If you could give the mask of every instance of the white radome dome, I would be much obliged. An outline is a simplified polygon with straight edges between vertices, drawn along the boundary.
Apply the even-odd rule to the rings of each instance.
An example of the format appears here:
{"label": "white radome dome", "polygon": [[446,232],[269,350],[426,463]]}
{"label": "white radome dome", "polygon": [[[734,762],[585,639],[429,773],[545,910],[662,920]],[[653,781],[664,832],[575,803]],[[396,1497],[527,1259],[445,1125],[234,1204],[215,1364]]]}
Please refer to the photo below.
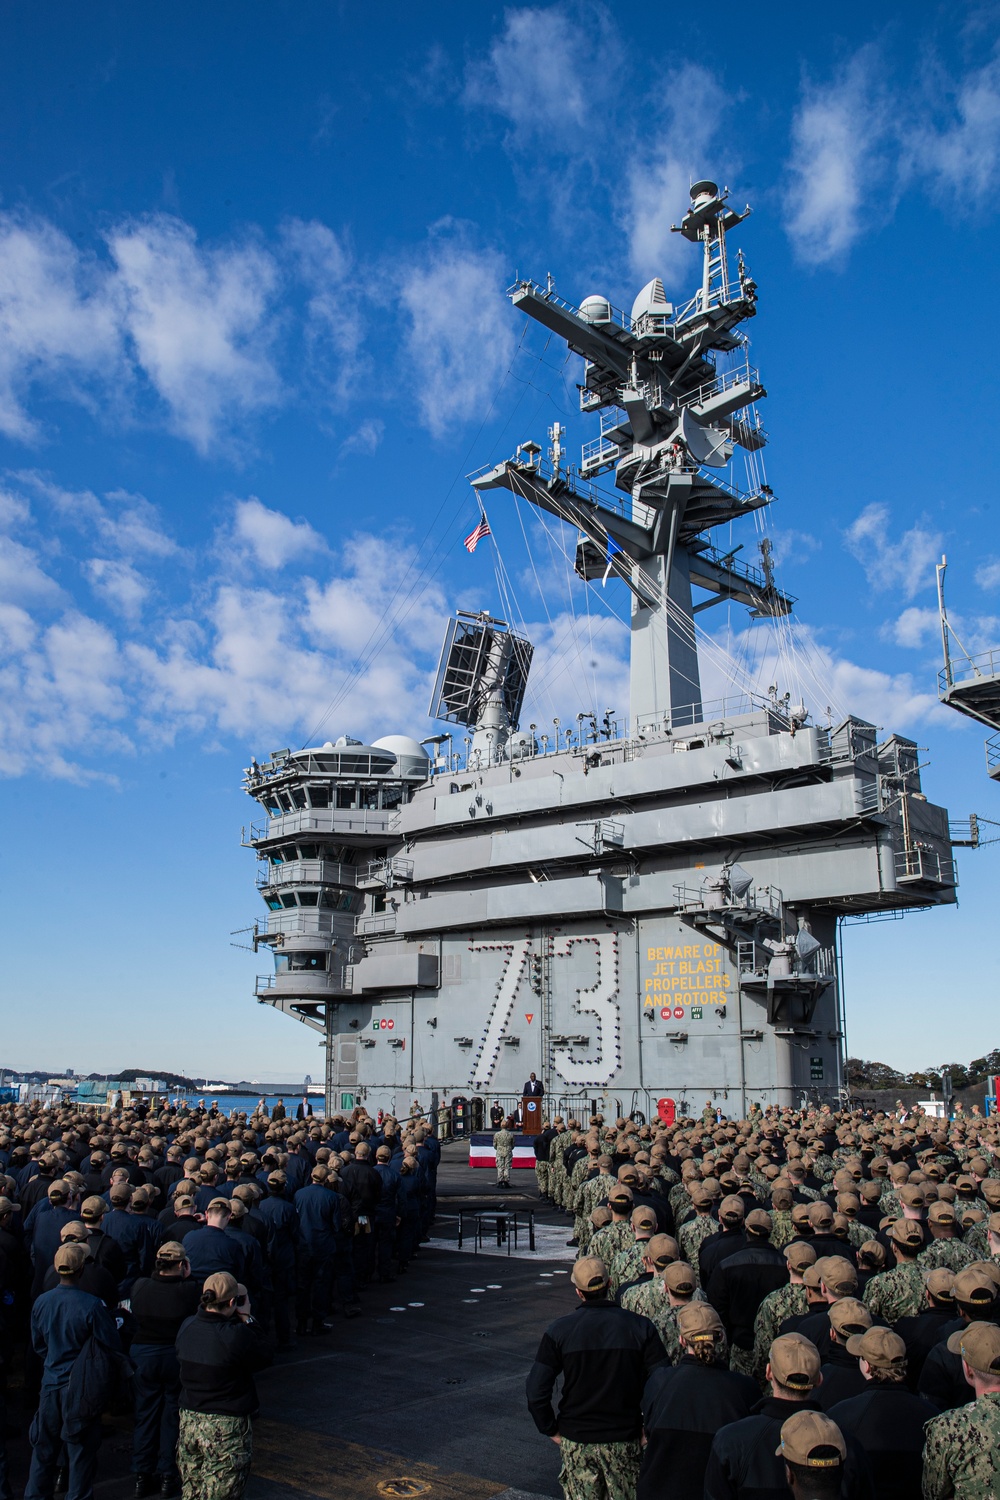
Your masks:
{"label": "white radome dome", "polygon": [[428,751],[411,737],[403,735],[386,735],[372,742],[372,748],[385,750],[394,754],[399,758],[405,757],[429,760]]}

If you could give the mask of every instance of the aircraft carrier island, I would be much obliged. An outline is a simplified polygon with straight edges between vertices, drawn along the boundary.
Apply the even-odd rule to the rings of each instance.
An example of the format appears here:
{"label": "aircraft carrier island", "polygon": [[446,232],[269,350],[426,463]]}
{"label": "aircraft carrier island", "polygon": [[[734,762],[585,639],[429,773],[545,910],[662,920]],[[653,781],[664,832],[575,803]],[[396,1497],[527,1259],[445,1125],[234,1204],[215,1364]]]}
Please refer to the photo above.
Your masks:
{"label": "aircraft carrier island", "polygon": [[[532,1070],[544,1084],[549,1112],[653,1115],[699,1110],[708,1098],[739,1118],[752,1106],[839,1100],[844,1084],[844,1004],[839,961],[841,924],[955,901],[956,878],[947,812],[924,797],[916,743],[856,717],[801,701],[778,680],[759,693],[701,624],[704,612],[724,600],[742,605],[790,651],[792,600],[779,589],[760,519],[773,498],[764,476],[758,402],[766,396],[741,326],[756,313],[757,290],[740,252],[731,267],[726,238],[743,219],[713,182],[697,182],[678,232],[703,248],[702,284],[685,305],[670,304],[659,279],[640,290],[628,316],[597,295],[571,306],[548,287],[519,281],[510,301],[581,356],[580,407],[600,424],[577,464],[568,464],[557,423],[547,451],[527,440],[509,460],[470,477],[492,506],[514,495],[552,518],[572,553],[581,588],[620,579],[631,597],[629,714],[586,710],[542,724],[522,722],[533,651],[524,635],[491,613],[459,612],[448,626],[430,710],[442,729],[420,742],[396,732],[365,746],[348,737],[252,762],[243,783],[263,814],[244,836],[259,858],[258,886],[269,911],[255,927],[254,945],[273,954],[274,970],[257,981],[257,997],[321,1032],[327,1045],[327,1110],[363,1104],[405,1116],[413,1099],[514,1100]],[[759,562],[743,562],[729,528],[746,517],[756,524]],[[726,683],[723,698],[703,698],[702,675]],[[484,508],[469,548],[490,532]]]}

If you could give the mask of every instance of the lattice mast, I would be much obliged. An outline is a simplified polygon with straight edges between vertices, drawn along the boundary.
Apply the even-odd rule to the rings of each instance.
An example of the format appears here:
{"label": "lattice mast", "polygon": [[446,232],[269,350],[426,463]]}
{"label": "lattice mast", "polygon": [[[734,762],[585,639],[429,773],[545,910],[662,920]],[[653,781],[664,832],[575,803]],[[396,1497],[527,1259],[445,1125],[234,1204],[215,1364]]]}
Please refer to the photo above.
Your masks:
{"label": "lattice mast", "polygon": [[[680,308],[670,303],[658,277],[640,291],[627,318],[600,294],[586,298],[578,309],[556,296],[553,287],[522,281],[509,290],[513,304],[559,335],[587,361],[580,391],[581,411],[600,414],[601,436],[584,446],[580,467],[571,468],[555,457],[545,466],[537,443],[524,443],[513,458],[472,478],[476,490],[504,487],[579,528],[576,570],[586,581],[618,575],[632,591],[630,713],[633,725],[664,717],[681,724],[701,717],[701,686],[693,616],[723,598],[747,604],[759,615],[786,615],[793,602],[775,587],[770,572],[743,564],[711,546],[713,529],[768,505],[774,496],[762,479],[741,490],[725,473],[737,447],[753,455],[767,442],[753,404],[767,394],[749,360],[739,325],[756,313],[756,288],[739,253],[735,279],[729,279],[726,237],[751,211],[735,212],[715,183],[703,180],[691,188],[691,206],[675,231],[704,248],[700,290]],[[590,484],[598,474],[614,469],[616,495]],[[709,596],[696,604],[692,588],[704,589]]]}

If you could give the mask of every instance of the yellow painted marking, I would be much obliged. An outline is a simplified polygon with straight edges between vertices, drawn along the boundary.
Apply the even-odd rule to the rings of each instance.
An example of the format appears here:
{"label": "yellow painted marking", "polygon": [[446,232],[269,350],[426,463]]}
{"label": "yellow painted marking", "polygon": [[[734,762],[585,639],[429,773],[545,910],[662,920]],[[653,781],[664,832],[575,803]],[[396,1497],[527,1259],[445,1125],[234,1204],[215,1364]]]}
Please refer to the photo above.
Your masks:
{"label": "yellow painted marking", "polygon": [[253,1474],[322,1500],[376,1500],[380,1497],[406,1497],[427,1496],[431,1500],[488,1500],[510,1487],[510,1481],[494,1481],[458,1473],[446,1473],[429,1464],[416,1463],[401,1456],[288,1424],[260,1419],[254,1423],[253,1448]]}

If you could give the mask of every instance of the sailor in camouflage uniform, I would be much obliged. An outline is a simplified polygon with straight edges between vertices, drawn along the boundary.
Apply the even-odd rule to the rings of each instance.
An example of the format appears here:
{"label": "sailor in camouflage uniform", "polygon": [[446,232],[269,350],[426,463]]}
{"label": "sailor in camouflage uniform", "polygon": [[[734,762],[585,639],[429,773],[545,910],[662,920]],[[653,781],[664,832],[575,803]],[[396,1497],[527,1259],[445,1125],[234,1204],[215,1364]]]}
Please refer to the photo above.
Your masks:
{"label": "sailor in camouflage uniform", "polygon": [[796,1237],[797,1231],[792,1221],[791,1212],[793,1201],[792,1191],[785,1181],[777,1182],[772,1186],[770,1214],[772,1222],[771,1243],[776,1248],[782,1250]]}
{"label": "sailor in camouflage uniform", "polygon": [[931,1204],[928,1214],[928,1228],[932,1239],[918,1257],[918,1262],[925,1272],[939,1268],[946,1268],[957,1274],[975,1261],[975,1253],[964,1243],[958,1233],[954,1205],[944,1201],[938,1201]]}
{"label": "sailor in camouflage uniform", "polygon": [[502,1127],[493,1134],[493,1145],[496,1159],[497,1185],[501,1187],[509,1187],[514,1146],[513,1119],[509,1117]]}
{"label": "sailor in camouflage uniform", "polygon": [[607,1267],[618,1252],[635,1241],[631,1223],[631,1213],[633,1202],[631,1189],[619,1183],[613,1189],[607,1205],[612,1215],[612,1221],[592,1236],[589,1249],[590,1256],[601,1259]]}
{"label": "sailor in camouflage uniform", "polygon": [[808,1297],[803,1281],[803,1272],[816,1263],[816,1252],[807,1242],[800,1241],[785,1247],[785,1256],[790,1278],[789,1283],[768,1294],[759,1307],[754,1324],[754,1348],[751,1374],[763,1385],[770,1347],[784,1322],[791,1317],[804,1316],[808,1310]]}
{"label": "sailor in camouflage uniform", "polygon": [[593,1231],[591,1216],[596,1206],[608,1198],[617,1181],[611,1170],[612,1162],[610,1157],[605,1155],[598,1158],[598,1172],[596,1176],[585,1180],[581,1185],[577,1198],[576,1218],[574,1224],[574,1236],[577,1240],[581,1255],[587,1250]]}
{"label": "sailor in camouflage uniform", "polygon": [[881,1319],[891,1326],[901,1317],[914,1316],[924,1307],[926,1288],[923,1271],[917,1259],[924,1242],[924,1231],[916,1220],[902,1218],[895,1221],[889,1231],[897,1264],[893,1269],[874,1276],[865,1288],[862,1300],[873,1316]]}
{"label": "sailor in camouflage uniform", "polygon": [[[587,1256],[575,1262],[571,1279],[584,1306],[555,1321],[543,1336],[527,1380],[528,1407],[539,1431],[559,1444],[561,1460],[560,1480],[566,1500],[634,1500],[641,1461],[642,1414],[638,1398],[652,1369],[664,1359],[664,1348],[651,1322],[619,1308],[608,1300],[608,1275],[602,1260]],[[552,1395],[560,1373],[564,1382],[557,1415],[553,1410]],[[594,1408],[600,1412],[601,1426],[595,1433]]]}
{"label": "sailor in camouflage uniform", "polygon": [[712,1211],[718,1199],[718,1185],[715,1179],[708,1179],[704,1183],[691,1185],[691,1194],[697,1217],[683,1224],[676,1234],[684,1257],[691,1265],[699,1285],[699,1255],[702,1244],[709,1238],[719,1232],[719,1224]]}
{"label": "sailor in camouflage uniform", "polygon": [[663,1276],[669,1266],[679,1261],[680,1253],[678,1242],[671,1236],[657,1233],[644,1246],[643,1266],[648,1275],[642,1279],[623,1286],[618,1303],[627,1310],[638,1312],[654,1321],[653,1314],[649,1309],[655,1309],[668,1301],[663,1285]]}
{"label": "sailor in camouflage uniform", "polygon": [[655,1212],[648,1206],[642,1205],[633,1210],[630,1221],[634,1238],[631,1244],[627,1244],[615,1253],[609,1266],[610,1294],[615,1299],[620,1288],[642,1276],[644,1272],[643,1257],[648,1243],[656,1233],[657,1221]]}
{"label": "sailor in camouflage uniform", "polygon": [[677,1317],[680,1310],[696,1300],[704,1301],[704,1294],[696,1287],[692,1270],[685,1262],[677,1261],[667,1264],[650,1282],[637,1289],[632,1310],[649,1319],[657,1329],[669,1361],[674,1364],[679,1363],[682,1353]]}
{"label": "sailor in camouflage uniform", "polygon": [[561,1117],[557,1116],[553,1123],[558,1132],[550,1146],[549,1194],[555,1205],[562,1206],[562,1192],[565,1175],[563,1158],[565,1151],[573,1144],[573,1129],[575,1129],[575,1121],[570,1121],[571,1130],[564,1127]]}
{"label": "sailor in camouflage uniform", "polygon": [[176,1343],[181,1383],[177,1461],[185,1496],[206,1500],[242,1500],[252,1461],[252,1422],[259,1408],[253,1373],[269,1361],[265,1341],[251,1314],[246,1290],[230,1273],[220,1272],[208,1276],[202,1289],[199,1311],[181,1326]]}
{"label": "sailor in camouflage uniform", "polygon": [[949,1337],[948,1350],[962,1358],[965,1378],[975,1392],[975,1400],[932,1419],[926,1424],[922,1486],[923,1500],[994,1500],[1000,1491],[1000,1328],[991,1323],[973,1322]]}

